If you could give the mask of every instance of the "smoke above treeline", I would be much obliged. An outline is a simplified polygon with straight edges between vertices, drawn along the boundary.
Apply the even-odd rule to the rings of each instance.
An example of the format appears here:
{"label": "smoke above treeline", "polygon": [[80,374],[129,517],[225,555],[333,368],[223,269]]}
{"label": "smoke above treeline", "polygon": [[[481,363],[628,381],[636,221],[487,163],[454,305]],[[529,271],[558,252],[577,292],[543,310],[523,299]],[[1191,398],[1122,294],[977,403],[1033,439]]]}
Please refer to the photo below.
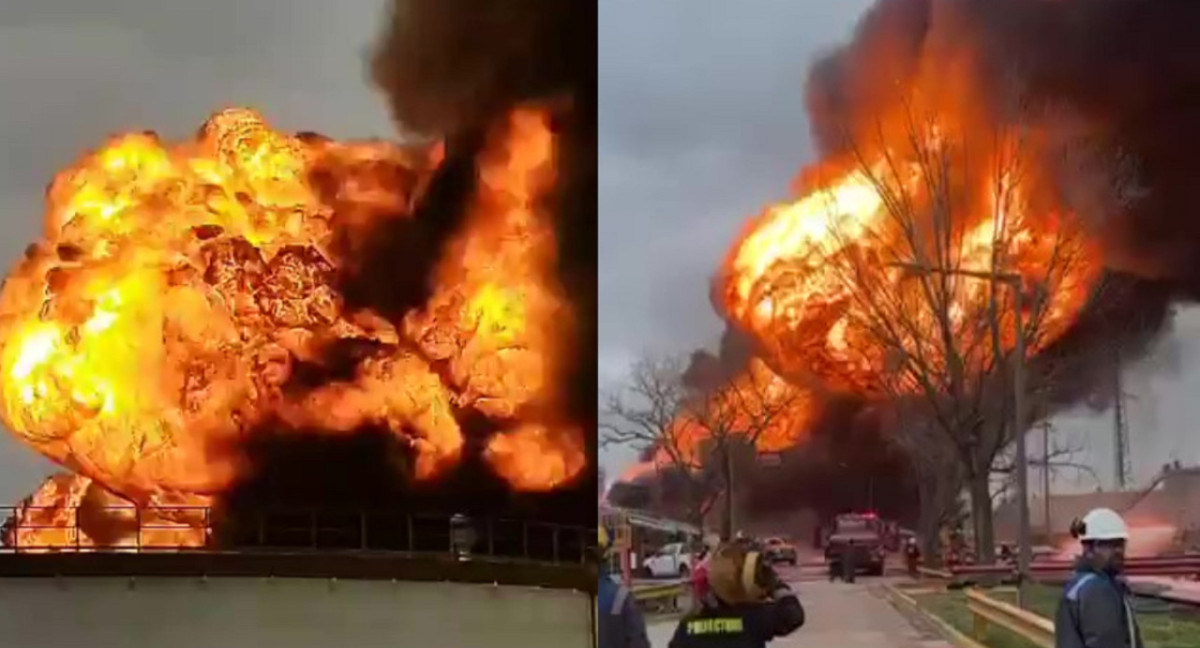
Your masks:
{"label": "smoke above treeline", "polygon": [[[1200,4],[1154,0],[880,0],[862,18],[851,41],[813,66],[806,90],[811,128],[823,156],[837,155],[847,143],[846,132],[871,128],[877,116],[893,108],[898,88],[919,87],[921,92],[969,93],[973,120],[1008,128],[1028,128],[1044,135],[1031,153],[1042,157],[1037,168],[1051,172],[1062,201],[1081,215],[1102,242],[1107,273],[1091,303],[1068,334],[1043,353],[1039,361],[1082,369],[1112,358],[1102,351],[1117,345],[1126,361],[1138,358],[1169,325],[1171,303],[1200,296],[1200,214],[1196,214],[1193,181],[1200,173],[1200,162],[1190,145],[1200,133],[1200,52],[1186,45],[1200,22]],[[1101,383],[1057,384],[1050,404],[1067,407],[1109,386]],[[1082,382],[1098,372],[1076,371]]]}
{"label": "smoke above treeline", "polygon": [[1200,134],[1200,121],[1193,117],[1200,106],[1200,52],[1189,45],[1189,37],[1200,24],[1200,4],[1161,0],[881,0],[862,18],[850,43],[825,57],[811,71],[807,88],[809,119],[822,155],[832,155],[845,145],[844,126],[868,128],[896,97],[896,88],[920,85],[923,91],[968,92],[987,123],[1021,125],[1052,133],[1043,155],[1060,156],[1064,147],[1090,151],[1086,164],[1074,164],[1057,178],[1065,198],[1082,209],[1103,236],[1109,267],[1145,278],[1177,280],[1191,292],[1200,287],[1200,259],[1192,249],[1200,243],[1200,220],[1194,216],[1192,182],[1200,168],[1191,144]]}
{"label": "smoke above treeline", "polygon": [[[853,143],[873,136],[881,115],[894,114],[915,91],[932,96],[932,105],[949,106],[968,124],[1027,129],[1038,134],[1032,154],[1064,206],[1080,214],[1102,247],[1106,271],[1092,300],[1065,335],[1030,361],[1031,389],[1050,375],[1074,377],[1072,381],[1053,380],[1033,415],[1044,416],[1084,403],[1104,407],[1111,399],[1113,348],[1126,364],[1139,358],[1169,329],[1175,304],[1200,298],[1200,216],[1194,182],[1200,175],[1200,160],[1194,144],[1200,137],[1200,50],[1190,43],[1200,27],[1200,3],[1166,0],[878,0],[859,21],[850,40],[821,58],[810,70],[806,90],[808,120],[821,160],[846,155]],[[886,434],[859,403],[839,401],[829,404],[802,446],[790,452],[780,467],[753,476],[746,503],[758,511],[807,505],[829,512],[850,505],[837,486],[847,473],[827,468],[841,464],[864,466],[898,481],[897,516],[912,508],[915,491],[902,486],[880,436]],[[702,387],[738,374],[755,350],[731,324],[717,352],[697,351],[687,376],[692,385]]]}

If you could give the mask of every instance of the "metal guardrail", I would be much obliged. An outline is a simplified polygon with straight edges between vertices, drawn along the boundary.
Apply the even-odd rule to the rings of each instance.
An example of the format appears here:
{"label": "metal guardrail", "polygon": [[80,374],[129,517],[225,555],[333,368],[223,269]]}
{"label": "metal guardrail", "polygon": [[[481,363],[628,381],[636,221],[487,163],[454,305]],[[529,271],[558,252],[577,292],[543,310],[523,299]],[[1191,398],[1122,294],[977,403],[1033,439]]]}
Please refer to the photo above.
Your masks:
{"label": "metal guardrail", "polygon": [[638,585],[633,587],[632,592],[635,599],[641,601],[669,598],[674,598],[682,596],[685,592],[685,584],[681,582],[677,583]]}
{"label": "metal guardrail", "polygon": [[[1200,578],[1200,554],[1174,557],[1127,558],[1125,565],[1125,573],[1130,576],[1159,576]],[[971,577],[978,576],[996,576],[1009,579],[1016,579],[1016,565],[1008,563],[999,563],[988,565],[956,565],[938,569],[926,567],[918,567],[918,571],[923,577],[969,584]],[[1076,567],[1075,561],[1063,560],[1039,561],[1030,564],[1030,574],[1035,580],[1066,575],[1074,571]]]}
{"label": "metal guardrail", "polygon": [[659,612],[671,612],[680,610],[683,606],[682,601],[690,595],[689,588],[685,582],[673,582],[671,583],[635,585],[632,589],[633,596],[643,610]]}
{"label": "metal guardrail", "polygon": [[387,552],[448,555],[462,559],[475,558],[522,559],[542,562],[583,564],[595,555],[596,533],[594,528],[512,519],[372,510],[345,511],[314,509],[266,509],[249,513],[242,511],[222,512],[211,507],[194,506],[110,507],[9,507],[0,507],[0,514],[8,513],[0,532],[0,553],[154,553],[188,551],[225,551],[241,549],[328,552]]}
{"label": "metal guardrail", "polygon": [[972,634],[976,641],[983,642],[990,624],[994,624],[1023,637],[1041,648],[1054,648],[1054,624],[1049,620],[1011,604],[991,598],[979,590],[973,588],[966,590],[967,604],[973,618]]}
{"label": "metal guardrail", "polygon": [[953,578],[953,574],[949,571],[926,567],[917,567],[917,572],[924,577],[946,580],[950,580]]}

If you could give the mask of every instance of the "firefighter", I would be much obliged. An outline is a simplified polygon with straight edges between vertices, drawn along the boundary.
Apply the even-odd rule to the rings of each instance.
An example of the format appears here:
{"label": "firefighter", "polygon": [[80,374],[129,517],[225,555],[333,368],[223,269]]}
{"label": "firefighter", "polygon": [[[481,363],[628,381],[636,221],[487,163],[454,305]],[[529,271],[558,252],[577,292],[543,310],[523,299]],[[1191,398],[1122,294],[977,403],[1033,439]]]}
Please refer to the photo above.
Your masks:
{"label": "firefighter", "polygon": [[906,543],[904,552],[905,556],[907,570],[910,577],[915,579],[918,575],[918,568],[920,556],[920,551],[916,538],[909,538]]}
{"label": "firefighter", "polygon": [[1119,514],[1107,508],[1096,508],[1071,524],[1071,535],[1080,540],[1082,549],[1074,575],[1065,585],[1055,619],[1055,648],[1144,648],[1139,627],[1132,607],[1130,590],[1122,575],[1128,528]]}
{"label": "firefighter", "polygon": [[[597,628],[599,648],[651,648],[644,620],[629,589],[619,584],[612,578],[606,561],[602,559],[597,597]],[[607,554],[610,544],[610,535],[604,527],[599,527],[598,532],[598,542],[602,554]]]}
{"label": "firefighter", "polygon": [[859,547],[854,540],[848,540],[843,548],[841,556],[841,577],[844,583],[854,583],[856,579],[858,562]]}
{"label": "firefighter", "polygon": [[668,648],[763,648],[773,639],[789,635],[805,623],[804,609],[790,588],[782,582],[761,554],[740,543],[721,544],[713,553],[708,564],[708,590],[699,608],[681,619]]}

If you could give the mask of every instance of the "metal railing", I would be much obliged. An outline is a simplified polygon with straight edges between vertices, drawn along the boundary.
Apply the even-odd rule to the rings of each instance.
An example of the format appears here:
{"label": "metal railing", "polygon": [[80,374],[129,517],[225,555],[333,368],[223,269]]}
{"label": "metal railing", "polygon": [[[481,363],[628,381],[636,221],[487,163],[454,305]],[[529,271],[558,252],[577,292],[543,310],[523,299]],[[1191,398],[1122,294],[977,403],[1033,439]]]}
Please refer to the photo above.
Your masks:
{"label": "metal railing", "polygon": [[682,608],[682,602],[689,597],[689,588],[686,582],[677,581],[668,583],[659,583],[635,585],[632,589],[633,596],[643,610],[654,611],[674,611]]}
{"label": "metal railing", "polygon": [[981,642],[985,640],[989,625],[994,624],[1019,635],[1041,648],[1054,648],[1054,626],[1051,621],[1031,612],[1021,609],[1014,605],[993,598],[974,588],[966,590],[967,605],[973,617],[972,635],[975,640]]}
{"label": "metal railing", "polygon": [[[1128,575],[1165,576],[1200,576],[1200,555],[1188,554],[1183,556],[1127,558],[1125,562],[1125,571]],[[987,565],[955,565],[938,570],[922,567],[918,569],[922,574],[929,577],[959,580],[974,576],[995,575],[1016,577],[1016,565],[1004,563]],[[1035,580],[1040,577],[1055,576],[1072,572],[1077,568],[1074,560],[1042,560],[1030,564],[1030,573]]]}
{"label": "metal railing", "polygon": [[513,519],[378,510],[268,509],[256,511],[224,511],[200,506],[28,507],[0,507],[7,521],[0,528],[3,541],[0,553],[234,551],[239,550],[341,552],[389,552],[450,555],[459,559],[485,558],[583,564],[595,555],[596,535],[595,528]]}
{"label": "metal railing", "polygon": [[636,585],[632,588],[632,592],[636,600],[646,600],[679,597],[685,593],[685,584],[681,582],[671,582],[673,583]]}

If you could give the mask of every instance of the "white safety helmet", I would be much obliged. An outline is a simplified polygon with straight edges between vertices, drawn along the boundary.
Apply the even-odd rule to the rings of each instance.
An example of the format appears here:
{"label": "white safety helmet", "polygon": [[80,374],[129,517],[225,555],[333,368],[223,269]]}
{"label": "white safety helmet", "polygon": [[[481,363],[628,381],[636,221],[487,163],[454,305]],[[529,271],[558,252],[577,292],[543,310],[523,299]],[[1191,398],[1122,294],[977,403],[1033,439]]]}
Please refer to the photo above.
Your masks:
{"label": "white safety helmet", "polygon": [[1083,518],[1075,520],[1072,524],[1071,531],[1072,535],[1082,541],[1127,540],[1129,536],[1128,528],[1122,517],[1114,511],[1108,508],[1097,508],[1088,512]]}

